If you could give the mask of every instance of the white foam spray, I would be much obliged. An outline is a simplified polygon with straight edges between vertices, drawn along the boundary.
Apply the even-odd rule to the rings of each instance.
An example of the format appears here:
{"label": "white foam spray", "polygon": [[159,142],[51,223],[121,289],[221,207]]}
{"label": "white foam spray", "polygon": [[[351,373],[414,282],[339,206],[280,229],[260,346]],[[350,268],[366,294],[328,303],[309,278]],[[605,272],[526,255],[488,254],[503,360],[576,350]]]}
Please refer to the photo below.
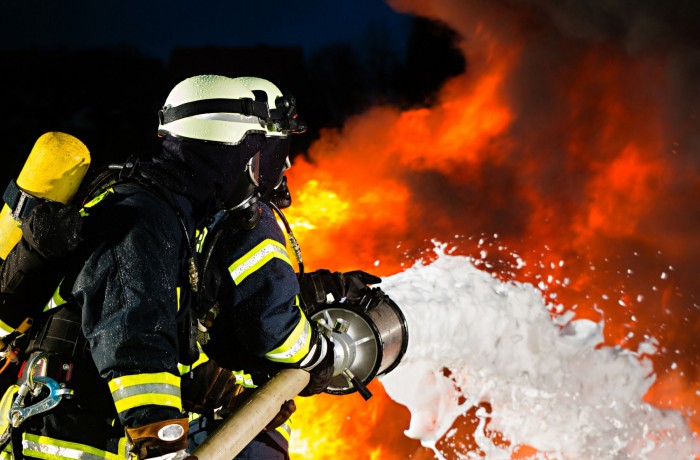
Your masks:
{"label": "white foam spray", "polygon": [[[455,435],[450,428],[456,417],[480,402],[489,402],[492,413],[477,412],[482,420],[474,439],[488,459],[508,459],[516,445],[528,445],[538,450],[538,457],[550,459],[687,459],[700,453],[700,441],[680,412],[656,408],[641,400],[654,380],[652,363],[642,355],[654,350],[653,342],[648,342],[637,351],[602,346],[602,323],[574,319],[572,314],[553,319],[540,292],[531,284],[505,283],[478,269],[466,257],[446,255],[443,247],[437,247],[438,257],[431,265],[418,264],[401,273],[383,279],[382,288],[399,305],[406,316],[409,329],[409,347],[400,365],[380,380],[390,397],[410,410],[412,418],[406,435],[435,450],[437,458],[442,458],[434,444],[445,435]],[[486,417],[490,417],[489,429],[500,431],[512,446],[496,445],[484,432]],[[443,368],[448,368],[452,373],[446,377]]]}

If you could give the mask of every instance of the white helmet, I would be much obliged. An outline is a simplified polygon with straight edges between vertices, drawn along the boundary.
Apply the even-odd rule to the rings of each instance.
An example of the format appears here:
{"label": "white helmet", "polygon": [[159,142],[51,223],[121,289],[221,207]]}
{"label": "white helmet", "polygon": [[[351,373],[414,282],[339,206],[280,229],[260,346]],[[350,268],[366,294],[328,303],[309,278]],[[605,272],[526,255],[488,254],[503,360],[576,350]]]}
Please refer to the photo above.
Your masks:
{"label": "white helmet", "polygon": [[256,101],[254,93],[240,80],[218,75],[200,75],[185,79],[174,87],[166,99],[164,106],[159,112],[159,136],[169,133],[177,137],[234,145],[240,143],[247,133],[254,132],[268,134],[266,126],[271,116],[267,103]]}

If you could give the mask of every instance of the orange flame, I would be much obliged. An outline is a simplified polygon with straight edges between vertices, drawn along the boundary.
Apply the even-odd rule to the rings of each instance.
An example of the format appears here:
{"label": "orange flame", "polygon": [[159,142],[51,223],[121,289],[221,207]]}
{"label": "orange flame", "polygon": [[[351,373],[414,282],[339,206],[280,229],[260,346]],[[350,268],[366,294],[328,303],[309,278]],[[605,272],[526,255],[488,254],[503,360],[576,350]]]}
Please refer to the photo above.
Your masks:
{"label": "orange flame", "polygon": [[[457,253],[468,255],[500,278],[534,283],[552,303],[552,315],[571,308],[579,318],[605,319],[606,344],[635,349],[652,337],[659,342],[659,353],[653,356],[657,382],[646,396],[649,403],[682,411],[700,434],[700,383],[698,369],[700,323],[697,312],[697,256],[700,252],[700,232],[698,228],[700,178],[688,155],[682,156],[679,135],[691,131],[688,120],[669,109],[672,61],[656,54],[635,55],[606,43],[589,43],[561,36],[538,21],[538,15],[485,2],[431,2],[393,1],[403,9],[436,17],[453,26],[463,39],[460,45],[468,61],[468,72],[445,83],[435,106],[402,111],[392,107],[377,107],[349,120],[341,130],[327,130],[311,147],[306,159],[297,159],[288,174],[294,202],[286,214],[302,246],[306,269],[365,270],[382,276],[394,274],[430,255],[433,239],[451,243]],[[430,452],[401,434],[409,426],[406,410],[383,395],[379,382],[372,382],[377,398],[366,402],[357,395],[312,397],[299,402],[292,445],[292,458],[409,458],[432,458]],[[462,441],[441,440],[436,446],[446,458],[456,458],[476,448],[468,439],[473,426],[468,413],[454,425]],[[512,456],[523,459],[534,450],[521,445]]]}

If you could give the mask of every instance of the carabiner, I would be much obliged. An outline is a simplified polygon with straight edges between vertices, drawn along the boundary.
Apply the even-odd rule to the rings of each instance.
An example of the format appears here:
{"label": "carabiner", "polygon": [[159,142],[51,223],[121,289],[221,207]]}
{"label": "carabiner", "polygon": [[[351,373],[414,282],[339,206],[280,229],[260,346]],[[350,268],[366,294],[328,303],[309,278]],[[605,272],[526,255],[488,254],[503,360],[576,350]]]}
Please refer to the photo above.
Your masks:
{"label": "carabiner", "polygon": [[[53,379],[46,376],[33,376],[34,369],[39,363],[41,359],[48,358],[48,353],[41,352],[34,355],[27,366],[27,379],[20,387],[10,409],[9,418],[11,425],[16,428],[30,417],[50,410],[57,406],[63,398],[72,396],[74,392],[72,389],[64,388]],[[41,385],[49,390],[47,397],[27,407],[24,406],[24,400],[29,392],[38,395],[42,389],[36,385]]]}

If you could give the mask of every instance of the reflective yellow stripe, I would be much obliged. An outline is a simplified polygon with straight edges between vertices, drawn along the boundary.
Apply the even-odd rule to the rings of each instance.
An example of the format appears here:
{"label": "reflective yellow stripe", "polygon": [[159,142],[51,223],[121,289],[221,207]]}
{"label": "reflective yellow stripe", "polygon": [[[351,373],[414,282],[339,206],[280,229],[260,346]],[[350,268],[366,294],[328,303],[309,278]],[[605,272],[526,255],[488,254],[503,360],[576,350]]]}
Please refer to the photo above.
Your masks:
{"label": "reflective yellow stripe", "polygon": [[281,425],[274,430],[278,432],[289,442],[291,435],[292,427],[292,423],[291,419],[289,419]]}
{"label": "reflective yellow stripe", "polygon": [[137,460],[137,455],[132,453],[127,456],[127,447],[132,448],[131,443],[129,443],[127,437],[125,436],[119,439],[118,446],[118,450],[119,458],[124,459],[130,459]]}
{"label": "reflective yellow stripe", "polygon": [[208,356],[205,354],[200,344],[198,342],[197,344],[199,352],[199,358],[191,365],[178,364],[178,369],[181,376],[186,374],[192,371],[193,369],[209,360]]}
{"label": "reflective yellow stripe", "polygon": [[4,337],[11,333],[15,331],[15,328],[11,327],[1,320],[0,321],[0,338]]}
{"label": "reflective yellow stripe", "polygon": [[203,249],[204,242],[208,233],[209,230],[206,226],[205,228],[200,231],[201,230],[196,230],[195,237],[195,250],[197,253],[201,253]]}
{"label": "reflective yellow stripe", "polygon": [[0,401],[0,433],[4,433],[8,429],[10,425],[9,416],[10,409],[16,394],[19,389],[18,385],[13,384],[8,388]]}
{"label": "reflective yellow stripe", "polygon": [[22,436],[23,455],[26,457],[57,460],[70,459],[80,459],[91,460],[104,459],[115,460],[124,459],[124,457],[113,453],[82,444],[54,439],[49,437],[36,435],[24,432]]}
{"label": "reflective yellow stripe", "polygon": [[308,354],[310,348],[311,338],[311,325],[300,308],[301,319],[295,328],[282,345],[266,354],[266,358],[275,362],[290,363],[294,363],[298,362]]}
{"label": "reflective yellow stripe", "polygon": [[146,405],[156,405],[167,406],[182,410],[182,404],[180,390],[180,377],[169,373],[152,373],[118,377],[110,381],[109,385],[116,408],[119,413],[127,410]]}
{"label": "reflective yellow stripe", "polygon": [[60,290],[60,282],[59,284],[44,310],[45,311],[57,307],[66,303],[66,302],[61,296],[59,292]]}
{"label": "reflective yellow stripe", "polygon": [[238,371],[231,371],[234,376],[236,384],[240,385],[247,388],[257,388],[257,386],[254,382],[251,375],[242,370]]}
{"label": "reflective yellow stripe", "polygon": [[180,305],[180,298],[181,290],[179,286],[176,289],[177,309],[176,307],[176,309],[179,313]]}
{"label": "reflective yellow stripe", "polygon": [[266,239],[255,247],[242,257],[237,260],[229,267],[229,271],[236,285],[241,283],[244,279],[257,270],[269,261],[275,258],[281,259],[291,266],[292,264],[286,249],[284,245],[272,239]]}
{"label": "reflective yellow stripe", "polygon": [[91,199],[90,201],[83,206],[83,208],[90,208],[94,206],[103,200],[109,193],[113,193],[114,189],[111,187],[104,192]]}
{"label": "reflective yellow stripe", "polygon": [[13,332],[17,332],[21,334],[25,333],[29,330],[32,325],[32,318],[25,318],[23,322],[16,327],[12,327],[0,320],[0,339],[5,337],[9,334]]}

